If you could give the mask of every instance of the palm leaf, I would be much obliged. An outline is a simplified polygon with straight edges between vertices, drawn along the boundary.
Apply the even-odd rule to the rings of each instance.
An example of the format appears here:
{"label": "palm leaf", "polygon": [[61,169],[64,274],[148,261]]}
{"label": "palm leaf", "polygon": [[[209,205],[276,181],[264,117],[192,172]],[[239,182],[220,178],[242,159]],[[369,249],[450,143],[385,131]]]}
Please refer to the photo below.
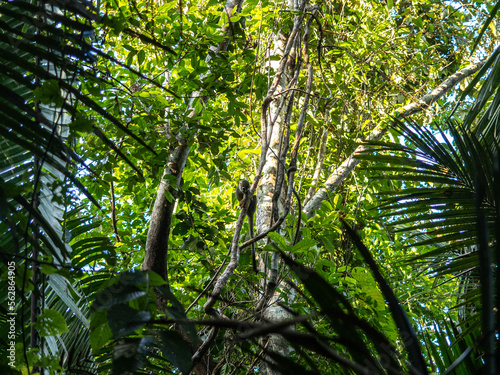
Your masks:
{"label": "palm leaf", "polygon": [[[492,266],[494,260],[498,261],[498,254],[494,255],[493,250],[498,252],[499,224],[498,157],[499,153],[496,116],[500,97],[499,92],[489,104],[477,126],[472,128],[471,123],[488,101],[485,87],[491,92],[498,87],[498,69],[495,60],[490,76],[483,86],[483,93],[469,113],[463,127],[449,120],[441,124],[433,124],[438,131],[434,132],[413,122],[394,121],[394,128],[402,137],[404,143],[366,142],[368,148],[356,157],[374,162],[369,168],[375,179],[388,179],[398,183],[399,190],[383,192],[380,196],[383,202],[379,208],[381,216],[388,218],[393,230],[404,233],[410,246],[432,246],[432,250],[422,253],[409,261],[415,262],[423,259],[427,261],[425,268],[428,272],[443,276],[451,274],[460,277],[462,285],[468,285],[467,280],[480,278],[481,282],[471,289],[462,290],[460,307],[478,306],[482,314],[483,350],[485,357],[485,373],[494,374],[496,370],[494,357],[498,354],[495,325],[499,318],[494,308],[499,304],[494,288],[499,286],[498,277],[493,273]],[[475,329],[480,321],[473,315],[478,311],[474,311],[469,327]],[[457,363],[445,362],[441,365],[456,367]],[[470,312],[463,316],[466,320]]]}
{"label": "palm leaf", "polygon": [[[83,67],[83,63],[91,64],[99,57],[117,63],[129,70],[133,70],[90,45],[95,23],[103,21],[91,3],[83,0],[65,1],[2,1],[0,3],[0,229],[0,254],[5,263],[15,260],[17,276],[21,280],[16,294],[19,314],[28,327],[31,317],[29,297],[39,306],[59,312],[65,319],[69,331],[63,335],[43,337],[37,344],[46,354],[60,358],[63,368],[69,373],[96,372],[90,354],[88,311],[88,295],[92,295],[109,278],[109,274],[87,277],[77,286],[72,279],[68,267],[87,267],[93,261],[101,263],[103,258],[109,263],[114,262],[114,250],[105,236],[89,237],[88,232],[98,224],[92,222],[92,218],[82,217],[77,207],[72,210],[68,192],[75,187],[95,204],[97,202],[76,177],[74,171],[76,165],[87,166],[69,146],[69,128],[78,119],[87,119],[89,111],[108,120],[110,124],[152,151],[144,141],[111,115],[97,102],[81,94],[77,83],[87,79],[97,79],[90,70]],[[128,28],[124,31],[143,41],[172,52],[170,48],[161,45],[145,35]],[[93,132],[112,148],[118,151],[109,137],[95,127]],[[27,274],[32,271],[39,275],[30,289],[25,289],[28,284]],[[7,324],[2,324],[1,344],[7,348]],[[23,327],[18,336],[29,342],[29,328]],[[119,153],[120,157],[140,173],[132,162]],[[1,284],[3,299],[7,296],[6,283]],[[85,289],[86,296],[79,291]]]}
{"label": "palm leaf", "polygon": [[[395,231],[406,232],[409,236],[424,233],[432,235],[426,239],[416,241],[415,246],[432,245],[443,245],[430,255],[434,257],[441,252],[446,256],[450,256],[448,245],[458,246],[461,242],[464,248],[472,242],[477,243],[476,222],[477,218],[475,181],[480,181],[485,191],[481,204],[487,224],[490,228],[494,228],[496,213],[494,198],[493,163],[493,154],[495,150],[489,149],[473,134],[464,133],[457,125],[450,122],[446,123],[450,136],[442,132],[436,135],[427,129],[421,128],[415,123],[403,123],[396,120],[395,127],[408,143],[407,145],[378,142],[368,142],[370,149],[356,157],[376,162],[370,166],[374,178],[402,181],[401,190],[382,192],[383,203],[380,208],[382,217],[391,217],[390,223]],[[414,187],[409,188],[405,182],[411,182]]]}

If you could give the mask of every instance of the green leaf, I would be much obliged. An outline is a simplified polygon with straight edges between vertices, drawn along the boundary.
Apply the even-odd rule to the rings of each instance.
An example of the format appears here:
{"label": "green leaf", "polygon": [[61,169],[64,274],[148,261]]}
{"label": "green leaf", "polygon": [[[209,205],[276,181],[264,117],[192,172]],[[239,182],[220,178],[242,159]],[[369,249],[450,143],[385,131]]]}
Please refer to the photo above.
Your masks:
{"label": "green leaf", "polygon": [[163,354],[167,360],[175,366],[183,373],[187,373],[190,369],[192,364],[191,357],[191,353],[189,344],[184,340],[180,334],[174,331],[161,331],[159,335],[161,340],[160,346]]}
{"label": "green leaf", "polygon": [[281,250],[282,250],[289,251],[284,249],[288,249],[289,248],[285,238],[279,234],[277,233],[272,232],[268,234],[268,237],[276,243]]}
{"label": "green leaf", "polygon": [[142,65],[145,59],[145,56],[146,54],[144,50],[140,50],[137,55],[138,59],[139,66],[140,65]]}
{"label": "green leaf", "polygon": [[33,325],[38,331],[41,337],[56,336],[60,335],[69,331],[65,319],[61,313],[53,309],[44,309],[43,313],[37,316],[37,321]]}
{"label": "green leaf", "polygon": [[107,318],[108,316],[108,323],[114,338],[117,338],[125,336],[143,327],[145,323],[151,319],[151,314],[147,311],[140,311],[132,308],[125,304],[118,304],[111,307],[108,311]]}
{"label": "green leaf", "polygon": [[136,373],[137,370],[143,368],[146,355],[149,354],[150,350],[149,346],[153,345],[153,338],[149,336],[138,338],[127,338],[119,340],[117,344],[114,348],[113,357],[113,374],[123,374]]}
{"label": "green leaf", "polygon": [[179,325],[183,331],[193,342],[197,339],[197,335],[196,330],[193,324],[187,322],[187,317],[184,309],[181,303],[177,299],[171,291],[168,286],[164,285],[156,288],[165,298],[167,298],[169,302],[170,300],[171,306],[167,307],[167,312],[168,316],[179,321]]}
{"label": "green leaf", "polygon": [[63,97],[61,95],[61,89],[57,80],[47,80],[43,82],[42,81],[42,85],[36,88],[33,93],[33,101],[39,101],[43,104],[48,104],[46,105],[52,104],[57,107],[61,107],[64,101]]}
{"label": "green leaf", "polygon": [[75,131],[81,133],[91,133],[93,130],[94,124],[94,120],[91,119],[81,115],[77,115],[77,116],[69,125],[70,128]]}
{"label": "green leaf", "polygon": [[131,301],[143,296],[147,293],[133,285],[125,285],[117,284],[112,286],[111,286],[98,293],[92,306],[93,310],[98,310],[108,308],[115,306],[119,306],[125,302]]}
{"label": "green leaf", "polygon": [[299,254],[305,252],[306,252],[319,243],[315,240],[311,239],[304,239],[296,244],[296,245],[292,247],[291,252]]}

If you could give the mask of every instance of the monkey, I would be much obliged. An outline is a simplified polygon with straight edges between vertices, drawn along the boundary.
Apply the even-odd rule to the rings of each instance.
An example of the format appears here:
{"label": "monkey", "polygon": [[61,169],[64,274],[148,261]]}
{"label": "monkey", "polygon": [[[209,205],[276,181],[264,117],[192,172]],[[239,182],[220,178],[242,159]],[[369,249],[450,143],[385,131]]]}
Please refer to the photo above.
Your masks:
{"label": "monkey", "polygon": [[[250,183],[246,180],[242,180],[238,185],[236,189],[236,198],[238,199],[240,208],[246,208],[246,214],[248,218],[250,237],[253,238],[254,236],[254,221],[253,221],[257,203],[257,198],[255,195],[251,196],[249,195],[250,189]],[[255,273],[258,273],[255,254],[255,243],[252,243],[252,266]]]}

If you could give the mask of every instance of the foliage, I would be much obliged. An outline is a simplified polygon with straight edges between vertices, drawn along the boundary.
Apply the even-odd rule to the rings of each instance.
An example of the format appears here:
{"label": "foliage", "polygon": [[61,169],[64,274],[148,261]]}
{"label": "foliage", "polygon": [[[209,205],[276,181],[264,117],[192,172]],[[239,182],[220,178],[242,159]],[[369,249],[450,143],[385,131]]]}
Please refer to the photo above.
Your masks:
{"label": "foliage", "polygon": [[[447,121],[441,121],[458,95],[455,91],[409,123],[394,122],[393,142],[370,142],[371,150],[355,157],[374,162],[364,171],[355,171],[312,218],[297,222],[297,206],[281,232],[268,234],[273,245],[259,246],[259,253],[282,258],[277,296],[288,317],[279,323],[267,321],[255,307],[267,291],[263,275],[252,275],[248,247],[242,250],[239,266],[223,290],[217,307],[222,319],[207,319],[202,307],[228,256],[237,214],[233,189],[239,177],[252,179],[259,157],[260,106],[268,91],[281,53],[273,41],[289,34],[297,14],[280,3],[248,0],[230,20],[231,34],[226,51],[213,49],[225,41],[227,18],[219,1],[149,2],[99,1],[100,9],[85,1],[3,1],[0,5],[0,106],[1,114],[0,203],[2,263],[16,260],[16,368],[21,371],[143,373],[190,372],[199,360],[195,353],[201,341],[208,342],[211,371],[226,373],[258,370],[264,362],[284,373],[405,373],[494,371],[488,355],[498,354],[493,307],[498,305],[493,288],[497,278],[490,265],[497,261],[499,171],[497,167],[498,51],[493,53],[497,5],[487,17],[487,3],[472,1],[467,9],[432,1],[319,2],[305,13],[311,22],[310,61],[314,67],[313,90],[299,153],[297,190],[301,199],[312,185],[323,130],[330,132],[320,178],[324,180],[389,115],[418,98],[468,62],[477,45],[479,55],[492,55],[478,75],[460,95],[461,102]],[[137,271],[143,257],[156,189],[173,150],[184,141],[191,148],[182,177],[171,225],[168,255],[168,285],[159,275]],[[298,74],[290,134],[297,129],[307,78],[305,69]],[[291,348],[288,356],[267,347],[267,340],[275,334],[283,338]],[[8,324],[2,324],[0,344],[7,349]],[[2,283],[2,302],[8,298],[7,283]],[[376,196],[381,193],[387,199],[380,208]],[[10,280],[7,268],[2,265],[2,278]],[[295,243],[295,228],[300,227],[300,241]],[[8,312],[2,303],[2,322]]]}

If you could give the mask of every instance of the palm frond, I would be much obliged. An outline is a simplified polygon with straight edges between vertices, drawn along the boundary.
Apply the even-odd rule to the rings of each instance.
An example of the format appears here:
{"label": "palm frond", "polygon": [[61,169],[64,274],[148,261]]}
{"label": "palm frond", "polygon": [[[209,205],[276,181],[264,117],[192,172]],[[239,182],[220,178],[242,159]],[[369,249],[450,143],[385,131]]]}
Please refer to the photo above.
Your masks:
{"label": "palm frond", "polygon": [[[92,3],[84,0],[60,1],[1,1],[0,3],[0,216],[2,273],[7,262],[15,264],[17,281],[16,310],[22,318],[16,335],[24,340],[26,350],[30,341],[46,355],[56,359],[67,373],[95,372],[95,366],[90,359],[88,300],[79,290],[83,288],[90,292],[102,284],[91,278],[86,279],[93,285],[75,284],[69,271],[71,266],[86,267],[94,260],[113,259],[114,251],[107,238],[99,237],[90,239],[84,235],[91,225],[91,218],[83,218],[77,209],[67,212],[73,203],[71,198],[75,191],[85,194],[94,204],[98,203],[75,176],[75,165],[88,167],[70,147],[70,131],[83,129],[78,123],[84,120],[90,124],[84,131],[93,131],[106,142],[113,144],[98,128],[92,128],[88,113],[100,115],[144,147],[150,149],[146,143],[105,110],[100,104],[81,94],[78,87],[80,80],[97,79],[88,68],[99,56],[105,56],[92,47],[93,25],[101,19]],[[68,329],[67,333],[38,338],[37,330],[29,329],[29,322],[46,309],[58,312],[64,319]],[[7,325],[2,325],[2,343],[6,348]],[[2,298],[7,297],[6,284],[2,283]],[[119,155],[135,169],[134,164],[123,155]],[[31,301],[38,311],[30,311]],[[30,285],[27,277],[32,274],[33,278]],[[40,366],[30,362],[29,366]]]}
{"label": "palm frond", "polygon": [[484,211],[486,223],[492,230],[496,224],[496,215],[495,190],[493,178],[493,156],[497,149],[491,149],[473,134],[467,133],[449,120],[446,124],[449,133],[442,131],[436,134],[411,122],[405,123],[395,120],[395,126],[407,144],[376,142],[368,142],[370,149],[356,157],[374,162],[369,168],[375,178],[399,181],[402,187],[398,190],[381,193],[383,203],[380,208],[382,216],[390,218],[390,223],[395,231],[407,232],[409,236],[425,233],[433,236],[423,240],[417,240],[413,245],[443,245],[430,254],[431,258],[442,252],[448,258],[454,248],[464,248],[477,241],[476,221],[477,217],[476,201],[477,191],[476,187],[479,182],[484,186],[484,196],[481,200],[481,207]]}

